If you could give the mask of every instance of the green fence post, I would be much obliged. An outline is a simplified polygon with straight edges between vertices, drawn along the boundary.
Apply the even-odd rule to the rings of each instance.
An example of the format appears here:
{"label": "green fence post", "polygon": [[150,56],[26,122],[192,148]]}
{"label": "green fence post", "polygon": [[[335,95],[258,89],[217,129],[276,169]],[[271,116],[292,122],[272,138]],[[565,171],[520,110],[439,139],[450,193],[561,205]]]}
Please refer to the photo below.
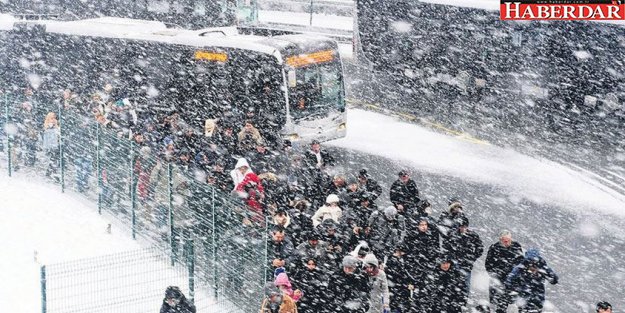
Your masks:
{"label": "green fence post", "polygon": [[8,172],[8,176],[11,177],[12,175],[12,152],[11,141],[11,137],[8,131],[6,131],[6,128],[10,121],[9,118],[9,101],[8,94],[5,94],[5,128],[7,139],[7,156],[8,168],[7,166]]}
{"label": "green fence post", "polygon": [[168,161],[167,165],[168,179],[168,204],[169,210],[168,208],[169,231],[169,242],[171,250],[171,265],[174,266],[177,257],[176,252],[176,247],[175,243],[176,239],[174,237],[174,219],[173,212],[174,214],[173,201],[173,182],[172,167],[172,163]]}
{"label": "green fence post", "polygon": [[189,239],[187,244],[188,248],[187,254],[188,258],[188,263],[189,285],[189,291],[190,299],[191,303],[194,303],[195,285],[194,286],[195,275],[194,271],[195,261],[195,256],[194,241],[191,239]]}
{"label": "green fence post", "polygon": [[60,180],[62,193],[64,193],[65,189],[65,183],[64,179],[65,173],[64,150],[64,142],[63,138],[64,132],[64,124],[62,110],[62,105],[59,105],[58,109],[58,113],[59,117],[58,120],[60,121],[59,126],[59,133],[60,131],[59,140],[59,150],[60,160],[59,158],[60,176],[61,174]]}
{"label": "green fence post", "polygon": [[136,240],[136,190],[137,180],[136,176],[134,172],[134,162],[135,158],[134,143],[132,140],[130,143],[130,186],[131,204],[132,234],[132,238]]}
{"label": "green fence post", "polygon": [[46,291],[47,293],[46,286],[46,269],[45,265],[40,267],[40,273],[41,293],[42,309],[42,313],[46,313],[47,311],[47,302]]}
{"label": "green fence post", "polygon": [[102,215],[102,195],[103,189],[101,170],[101,157],[100,153],[101,139],[101,129],[99,121],[96,125],[96,172],[97,182],[98,204],[98,213]]}
{"label": "green fence post", "polygon": [[213,279],[213,283],[214,297],[216,302],[218,299],[218,291],[217,268],[217,259],[216,261],[217,250],[216,241],[217,243],[216,236],[217,232],[216,227],[216,219],[215,196],[215,188],[210,186],[211,190],[211,205],[212,217],[211,224],[212,234],[211,238],[212,242],[212,262],[213,276],[212,274]]}

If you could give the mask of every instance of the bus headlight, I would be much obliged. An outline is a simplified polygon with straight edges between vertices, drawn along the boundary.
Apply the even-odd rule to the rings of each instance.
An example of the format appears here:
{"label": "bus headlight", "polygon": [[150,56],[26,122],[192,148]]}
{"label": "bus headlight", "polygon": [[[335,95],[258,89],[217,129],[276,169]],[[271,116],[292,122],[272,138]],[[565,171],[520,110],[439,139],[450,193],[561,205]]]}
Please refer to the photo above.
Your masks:
{"label": "bus headlight", "polygon": [[342,131],[346,129],[346,123],[344,122],[342,123],[340,123],[337,128],[340,131]]}

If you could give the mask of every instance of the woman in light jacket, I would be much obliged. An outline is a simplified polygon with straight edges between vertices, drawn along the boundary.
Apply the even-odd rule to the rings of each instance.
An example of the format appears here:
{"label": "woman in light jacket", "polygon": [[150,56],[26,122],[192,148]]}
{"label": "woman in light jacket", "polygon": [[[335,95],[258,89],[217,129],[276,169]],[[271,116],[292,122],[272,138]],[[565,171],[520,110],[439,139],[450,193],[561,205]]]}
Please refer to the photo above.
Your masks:
{"label": "woman in light jacket", "polygon": [[313,225],[315,228],[320,224],[327,219],[333,219],[337,224],[341,218],[342,214],[342,210],[339,206],[340,198],[335,194],[331,194],[327,196],[326,203],[318,209],[312,217]]}
{"label": "woman in light jacket", "polygon": [[50,112],[45,116],[43,135],[43,148],[46,155],[49,159],[48,164],[46,171],[46,176],[50,176],[54,174],[55,179],[58,179],[56,175],[58,170],[59,154],[60,130],[59,124],[55,112]]}

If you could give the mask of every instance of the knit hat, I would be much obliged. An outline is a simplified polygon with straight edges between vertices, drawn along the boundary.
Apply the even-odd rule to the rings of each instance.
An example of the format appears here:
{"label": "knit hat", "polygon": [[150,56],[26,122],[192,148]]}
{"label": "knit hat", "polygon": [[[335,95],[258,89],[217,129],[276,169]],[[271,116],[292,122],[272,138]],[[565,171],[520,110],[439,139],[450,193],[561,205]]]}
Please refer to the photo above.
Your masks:
{"label": "knit hat", "polygon": [[372,266],[377,267],[379,266],[379,262],[375,255],[371,253],[368,253],[363,260],[363,266]]}
{"label": "knit hat", "polygon": [[385,217],[390,220],[395,218],[397,214],[397,209],[393,206],[388,206],[384,211]]}
{"label": "knit hat", "polygon": [[339,197],[335,194],[329,194],[326,199],[326,203],[330,204],[331,203],[339,203],[340,201]]}
{"label": "knit hat", "polygon": [[357,267],[359,260],[355,257],[350,255],[346,255],[343,259],[342,262],[342,266],[345,267],[349,267],[353,268]]}

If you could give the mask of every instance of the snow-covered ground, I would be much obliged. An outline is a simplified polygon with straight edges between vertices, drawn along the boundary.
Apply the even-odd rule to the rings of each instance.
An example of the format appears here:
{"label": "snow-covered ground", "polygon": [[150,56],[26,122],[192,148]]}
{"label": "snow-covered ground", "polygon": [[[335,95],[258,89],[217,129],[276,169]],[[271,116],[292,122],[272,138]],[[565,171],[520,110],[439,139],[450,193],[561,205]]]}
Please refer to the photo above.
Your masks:
{"label": "snow-covered ground", "polygon": [[[357,150],[391,159],[399,163],[409,163],[426,171],[446,174],[470,181],[477,181],[502,187],[518,197],[525,197],[539,203],[550,203],[574,210],[598,210],[610,214],[624,216],[625,197],[595,177],[547,160],[533,158],[514,151],[441,134],[420,126],[399,121],[395,118],[357,109],[350,109],[348,114],[349,128],[347,137],[330,143],[335,146]],[[36,312],[40,310],[39,265],[53,263],[141,248],[141,243],[132,240],[129,234],[117,228],[110,234],[105,231],[109,222],[105,216],[98,215],[95,205],[72,193],[61,194],[59,186],[51,185],[37,177],[29,177],[19,173],[9,179],[4,168],[0,176],[0,195],[1,203],[0,235],[5,244],[0,262],[0,306],[6,312]]]}

